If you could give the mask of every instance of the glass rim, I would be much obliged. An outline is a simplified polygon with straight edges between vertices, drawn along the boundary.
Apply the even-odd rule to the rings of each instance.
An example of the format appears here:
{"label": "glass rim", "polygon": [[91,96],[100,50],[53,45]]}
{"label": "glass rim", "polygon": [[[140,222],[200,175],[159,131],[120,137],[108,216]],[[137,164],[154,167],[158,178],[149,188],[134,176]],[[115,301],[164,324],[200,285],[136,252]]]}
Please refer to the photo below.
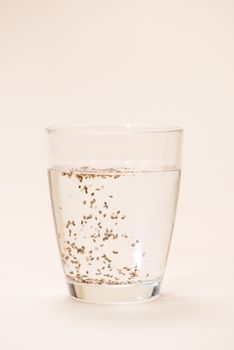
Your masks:
{"label": "glass rim", "polygon": [[103,135],[125,135],[142,134],[177,133],[182,133],[184,128],[177,126],[171,126],[163,127],[150,124],[134,124],[128,123],[130,124],[104,125],[86,125],[64,126],[50,126],[45,128],[45,132],[49,134],[80,134]]}

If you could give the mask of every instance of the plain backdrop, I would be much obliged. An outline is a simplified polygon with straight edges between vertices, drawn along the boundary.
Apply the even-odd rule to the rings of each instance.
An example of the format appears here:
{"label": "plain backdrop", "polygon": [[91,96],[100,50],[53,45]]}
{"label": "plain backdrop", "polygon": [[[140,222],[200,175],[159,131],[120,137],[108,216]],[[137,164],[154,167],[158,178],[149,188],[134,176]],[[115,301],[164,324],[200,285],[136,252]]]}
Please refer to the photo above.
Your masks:
{"label": "plain backdrop", "polygon": [[[234,4],[233,0],[59,0],[0,0],[0,156],[1,162],[0,183],[1,243],[0,266],[1,279],[0,298],[0,349],[5,350],[21,349],[25,350],[83,348],[89,349],[130,348],[232,350],[234,346],[233,324],[234,320],[234,237],[233,211],[234,184],[234,140]],[[175,230],[161,299],[151,303],[127,306],[103,306],[76,303],[68,298],[57,250],[48,192],[44,128],[50,125],[101,124],[120,124],[124,123],[151,124],[162,126],[179,125],[185,129],[182,180]]]}

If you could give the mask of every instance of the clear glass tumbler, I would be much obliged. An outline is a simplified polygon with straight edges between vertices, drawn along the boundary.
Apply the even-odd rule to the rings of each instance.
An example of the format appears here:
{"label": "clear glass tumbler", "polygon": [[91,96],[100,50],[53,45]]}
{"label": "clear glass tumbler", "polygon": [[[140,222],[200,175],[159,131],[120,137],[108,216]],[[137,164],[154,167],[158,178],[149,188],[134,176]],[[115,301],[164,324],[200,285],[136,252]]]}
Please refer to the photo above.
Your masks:
{"label": "clear glass tumbler", "polygon": [[177,127],[163,129],[150,126],[135,126],[127,125],[115,127],[52,127],[46,129],[49,146],[49,182],[58,243],[63,268],[70,295],[78,300],[99,303],[126,303],[146,301],[158,297],[165,269],[175,217],[180,179],[180,166],[182,135],[182,129]]}

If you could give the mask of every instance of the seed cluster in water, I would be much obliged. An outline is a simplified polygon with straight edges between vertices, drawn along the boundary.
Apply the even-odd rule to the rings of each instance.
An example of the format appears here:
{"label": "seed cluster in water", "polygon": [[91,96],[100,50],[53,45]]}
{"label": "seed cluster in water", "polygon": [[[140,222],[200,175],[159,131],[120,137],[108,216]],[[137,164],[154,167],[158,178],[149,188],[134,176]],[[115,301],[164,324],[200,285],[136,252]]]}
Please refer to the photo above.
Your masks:
{"label": "seed cluster in water", "polygon": [[[126,170],[122,168],[115,169],[111,168],[98,170],[91,168],[84,167],[68,171],[62,171],[61,175],[70,179],[77,179],[76,186],[81,195],[82,205],[86,213],[79,218],[67,218],[64,224],[65,228],[62,241],[61,250],[62,261],[64,266],[66,277],[70,280],[80,283],[118,285],[131,284],[139,282],[139,276],[140,268],[136,262],[130,266],[126,264],[122,265],[124,259],[121,259],[121,252],[118,246],[122,246],[123,241],[130,256],[137,248],[144,259],[147,253],[141,250],[142,245],[139,239],[135,239],[127,233],[120,233],[117,226],[127,219],[127,215],[119,209],[115,211],[110,210],[115,199],[113,193],[106,194],[105,200],[99,198],[98,194],[106,188],[102,185],[97,187],[92,180],[99,178],[106,181],[118,180],[126,174]],[[58,209],[62,210],[61,205]],[[149,274],[144,276],[148,278]]]}

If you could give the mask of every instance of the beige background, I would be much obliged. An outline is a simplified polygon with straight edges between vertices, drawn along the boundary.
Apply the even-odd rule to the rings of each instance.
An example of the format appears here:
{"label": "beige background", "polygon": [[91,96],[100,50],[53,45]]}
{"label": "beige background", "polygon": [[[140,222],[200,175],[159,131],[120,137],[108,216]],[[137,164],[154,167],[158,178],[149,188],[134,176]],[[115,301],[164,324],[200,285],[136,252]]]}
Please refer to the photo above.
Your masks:
{"label": "beige background", "polygon": [[[74,1],[48,0],[32,1],[0,0],[0,145],[1,167],[0,179],[1,207],[1,240],[0,269],[1,277],[0,348],[25,350],[83,348],[90,349],[129,348],[192,349],[232,350],[234,346],[233,324],[234,320],[234,249],[233,226],[234,166],[233,162],[234,94],[234,0],[158,0],[82,0]],[[141,305],[116,307],[79,304],[66,298],[66,290],[58,256],[48,194],[43,127],[55,124],[113,124],[126,122],[162,125],[179,125],[185,128],[182,186],[173,243],[160,301]]]}

